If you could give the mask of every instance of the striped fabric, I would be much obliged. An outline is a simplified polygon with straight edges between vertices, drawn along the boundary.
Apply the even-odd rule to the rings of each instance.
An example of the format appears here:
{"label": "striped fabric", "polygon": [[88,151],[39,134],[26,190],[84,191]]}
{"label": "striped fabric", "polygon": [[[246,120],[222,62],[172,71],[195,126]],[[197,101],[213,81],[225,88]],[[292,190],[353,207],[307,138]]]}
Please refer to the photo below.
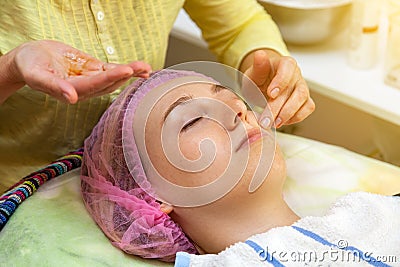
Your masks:
{"label": "striped fabric", "polygon": [[[50,39],[62,41],[106,62],[125,63],[136,60],[142,60],[151,64],[153,69],[163,68],[169,32],[178,13],[183,4],[183,0],[140,0],[130,1],[108,0],[2,0],[0,16],[0,55],[10,51],[18,45],[33,40]],[[83,141],[89,134],[101,115],[121,90],[118,90],[109,95],[98,97],[73,105],[67,105],[39,92],[24,87],[16,93],[0,106],[0,178],[0,194],[19,179],[74,149],[83,145]]]}
{"label": "striped fabric", "polygon": [[29,197],[43,184],[47,181],[81,166],[83,153],[83,149],[80,149],[67,154],[44,168],[29,175],[22,179],[9,190],[0,197],[0,231],[1,231],[20,204]]}
{"label": "striped fabric", "polygon": [[267,251],[255,242],[251,240],[246,240],[244,243],[250,246],[256,252],[260,259],[266,260],[266,261],[270,263],[275,267],[284,267],[284,265],[272,255]]}
{"label": "striped fabric", "polygon": [[[315,241],[316,241],[331,248],[348,251],[355,252],[355,253],[351,255],[356,255],[360,258],[359,259],[364,261],[368,263],[373,266],[380,267],[390,267],[390,265],[378,260],[370,255],[366,251],[364,252],[357,248],[352,246],[348,246],[342,247],[330,242],[318,234],[303,228],[296,226],[291,226],[291,227],[306,236],[309,237]],[[369,255],[369,256],[368,257],[364,257],[361,255]]]}
{"label": "striped fabric", "polygon": [[[337,249],[337,251],[343,250],[353,252],[352,256],[358,256],[360,261],[363,261],[373,266],[380,267],[390,267],[390,265],[378,260],[367,253],[362,251],[356,247],[350,246],[341,247],[336,244],[330,242],[321,236],[316,233],[300,227],[292,225],[291,227],[300,233],[323,245],[327,246],[327,248],[332,249]],[[266,261],[275,267],[284,267],[285,265],[279,261],[270,254],[265,249],[255,242],[251,240],[246,240],[245,243],[249,246],[256,252],[260,259]],[[364,257],[360,255],[369,255],[368,257]]]}

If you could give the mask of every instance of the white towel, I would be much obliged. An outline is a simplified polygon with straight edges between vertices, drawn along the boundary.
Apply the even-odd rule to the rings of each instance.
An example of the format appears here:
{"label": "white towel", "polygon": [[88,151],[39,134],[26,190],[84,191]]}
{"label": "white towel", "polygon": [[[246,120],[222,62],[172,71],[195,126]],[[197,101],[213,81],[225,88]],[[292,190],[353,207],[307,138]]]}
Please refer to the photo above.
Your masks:
{"label": "white towel", "polygon": [[192,255],[187,253],[179,252],[175,262],[175,267],[192,266],[239,266],[243,267],[252,266],[400,266],[400,197],[384,196],[361,192],[348,194],[336,201],[325,216],[318,217],[312,216],[304,217],[292,225],[274,228],[264,233],[252,236],[245,242],[236,243],[218,254]]}

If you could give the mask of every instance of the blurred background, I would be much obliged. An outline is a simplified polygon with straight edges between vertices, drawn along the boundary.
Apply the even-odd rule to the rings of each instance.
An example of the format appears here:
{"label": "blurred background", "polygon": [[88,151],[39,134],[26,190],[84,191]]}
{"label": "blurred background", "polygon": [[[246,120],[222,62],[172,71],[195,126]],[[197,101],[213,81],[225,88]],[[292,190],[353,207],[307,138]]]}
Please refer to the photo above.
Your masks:
{"label": "blurred background", "polygon": [[[260,0],[259,2],[272,17],[277,24],[292,56],[296,59],[310,88],[312,96],[317,106],[316,111],[304,121],[296,125],[283,127],[279,130],[285,132],[344,147],[350,150],[400,166],[400,0]],[[175,24],[169,42],[169,46],[166,67],[187,61],[202,60],[216,61],[215,57],[207,51],[206,44],[201,37],[201,33],[185,12],[181,11]]]}

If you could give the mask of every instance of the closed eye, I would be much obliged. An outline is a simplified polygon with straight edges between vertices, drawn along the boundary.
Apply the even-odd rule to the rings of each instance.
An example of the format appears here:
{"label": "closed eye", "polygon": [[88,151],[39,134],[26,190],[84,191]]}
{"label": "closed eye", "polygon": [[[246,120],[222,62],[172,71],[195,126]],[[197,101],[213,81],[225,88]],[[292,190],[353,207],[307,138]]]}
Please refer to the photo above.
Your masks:
{"label": "closed eye", "polygon": [[199,120],[203,118],[204,117],[197,117],[190,121],[182,127],[182,131],[186,131],[191,127],[195,125]]}

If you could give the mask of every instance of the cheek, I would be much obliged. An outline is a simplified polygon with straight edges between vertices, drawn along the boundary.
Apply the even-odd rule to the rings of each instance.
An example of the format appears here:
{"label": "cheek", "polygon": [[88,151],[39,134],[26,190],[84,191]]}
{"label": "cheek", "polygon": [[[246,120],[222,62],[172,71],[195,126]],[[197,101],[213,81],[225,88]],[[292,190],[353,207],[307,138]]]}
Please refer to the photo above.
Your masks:
{"label": "cheek", "polygon": [[[204,124],[196,129],[193,128],[191,132],[188,131],[180,135],[179,143],[181,154],[187,159],[192,161],[200,159],[202,157],[213,158],[210,165],[205,169],[199,172],[191,173],[192,181],[196,181],[196,185],[203,185],[211,182],[219,178],[224,172],[229,164],[232,152],[231,149],[231,143],[228,135],[221,127],[208,124]],[[201,146],[202,142],[209,142],[209,147]]]}
{"label": "cheek", "polygon": [[[231,196],[235,197],[240,200],[244,198],[256,196],[260,196],[281,195],[286,176],[286,166],[285,161],[279,147],[275,149],[270,151],[270,153],[273,153],[273,157],[272,162],[267,163],[267,162],[260,161],[260,154],[261,148],[255,144],[251,149],[245,172],[238,184],[232,192]],[[263,181],[257,190],[250,194],[249,191],[249,185],[253,179],[259,179],[263,177]],[[271,167],[268,168],[266,173],[262,172],[263,174],[262,176],[256,175],[256,170],[260,168],[260,164],[266,164]]]}
{"label": "cheek", "polygon": [[282,151],[281,151],[279,146],[278,145],[277,150],[275,156],[274,164],[276,169],[277,175],[280,179],[282,185],[283,187],[284,181],[285,183],[287,173],[286,164]]}
{"label": "cheek", "polygon": [[[179,140],[179,147],[184,157],[190,160],[196,160],[203,155],[202,153],[212,154],[216,153],[216,160],[230,155],[231,150],[231,146],[229,137],[227,133],[220,127],[215,125],[211,125],[214,123],[202,123],[202,125],[196,126],[197,127],[189,130],[189,131],[181,133]],[[205,143],[208,143],[208,146],[205,146]]]}
{"label": "cheek", "polygon": [[263,184],[261,185],[260,190],[262,192],[266,190],[267,190],[269,195],[270,194],[276,193],[280,195],[283,189],[283,186],[286,179],[286,165],[285,160],[279,146],[277,146],[275,152],[273,160],[272,165]]}

